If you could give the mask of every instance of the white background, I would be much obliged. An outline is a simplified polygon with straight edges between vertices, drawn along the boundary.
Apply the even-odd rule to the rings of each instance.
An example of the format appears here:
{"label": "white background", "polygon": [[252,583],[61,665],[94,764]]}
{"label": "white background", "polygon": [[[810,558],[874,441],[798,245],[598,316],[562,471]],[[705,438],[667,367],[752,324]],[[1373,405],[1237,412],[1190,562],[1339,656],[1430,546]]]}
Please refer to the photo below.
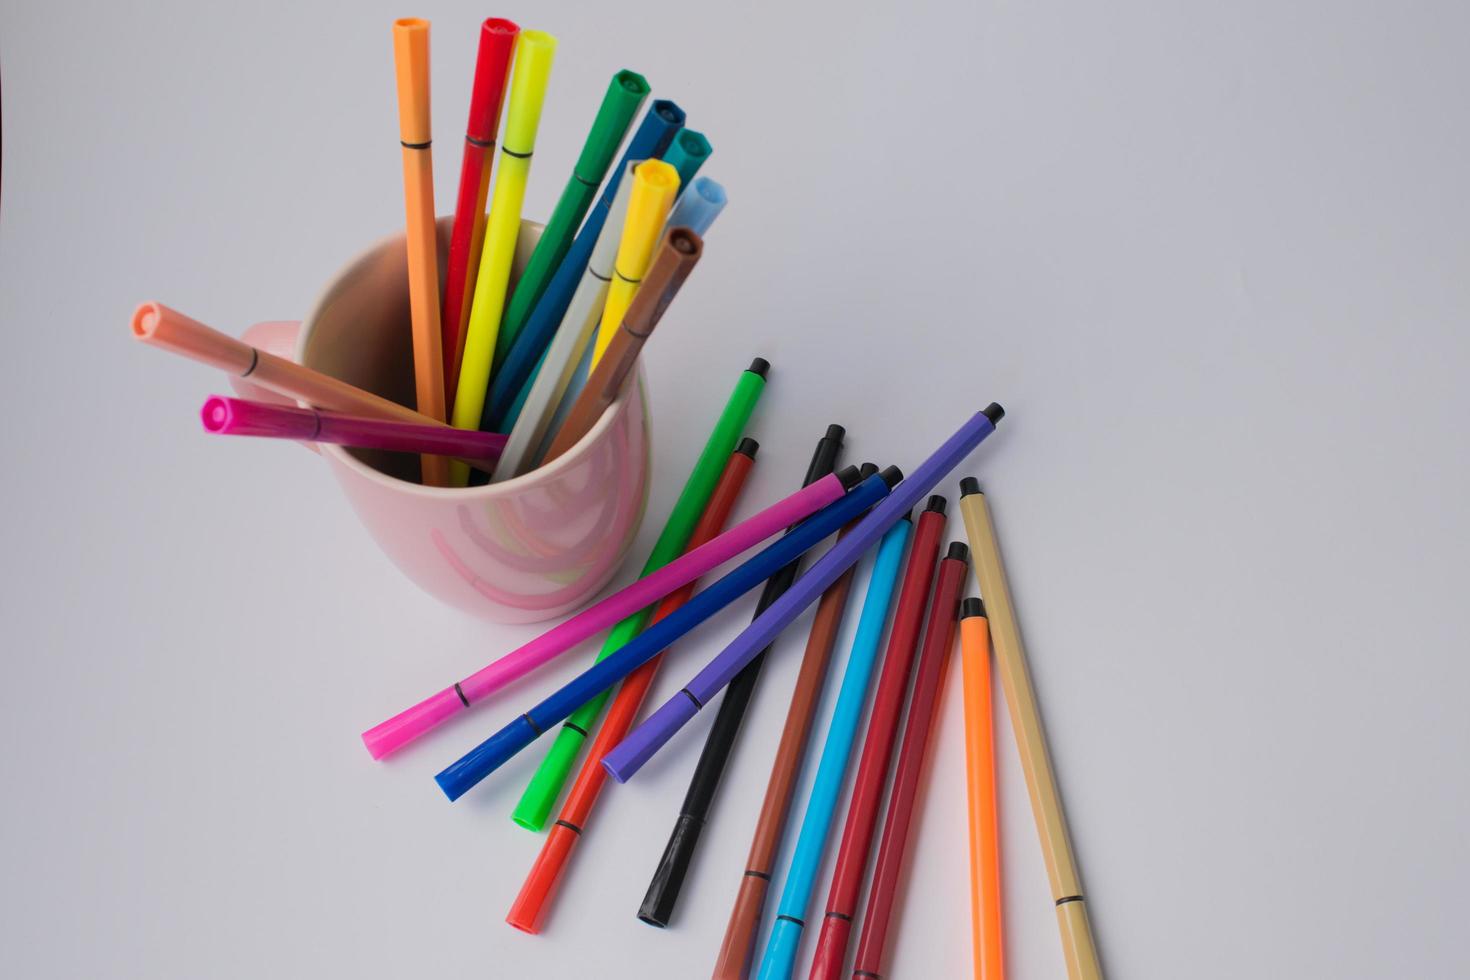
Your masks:
{"label": "white background", "polygon": [[[702,266],[646,355],[656,420],[656,485],[638,552],[645,552],[737,372],[757,353],[775,364],[753,433],[764,443],[746,509],[791,489],[829,421],[848,426],[850,457],[911,466],[976,407],[999,399],[1011,416],[967,465],[992,492],[1105,964],[1112,978],[1446,977],[1470,973],[1462,922],[1467,864],[1465,568],[1470,482],[1461,396],[1470,364],[1466,6],[1451,2],[1140,3],[702,4],[49,4],[0,1],[4,160],[0,208],[0,390],[4,390],[3,711],[0,715],[0,974],[16,977],[704,977],[729,912],[806,626],[793,627],[767,672],[673,927],[658,933],[633,919],[713,711],[600,807],[543,937],[520,935],[501,921],[540,843],[506,816],[537,756],[532,752],[451,807],[430,775],[586,661],[587,650],[385,765],[369,761],[357,732],[535,633],[473,622],[419,593],[374,549],[317,459],[290,446],[204,437],[195,412],[224,379],[128,339],[133,304],[153,297],[234,332],[257,320],[299,317],[342,261],[403,222],[389,21],[408,13],[432,18],[440,211],[450,210],[478,20],[501,13],[561,36],[526,212],[548,214],[611,72],[640,69],[717,147],[707,171],[731,189]],[[889,972],[896,977],[962,977],[970,969],[958,687],[952,683]],[[1007,949],[1013,980],[1062,974],[1051,903],[1011,739],[1002,727]],[[656,692],[665,697],[749,618],[747,603],[682,645]]]}

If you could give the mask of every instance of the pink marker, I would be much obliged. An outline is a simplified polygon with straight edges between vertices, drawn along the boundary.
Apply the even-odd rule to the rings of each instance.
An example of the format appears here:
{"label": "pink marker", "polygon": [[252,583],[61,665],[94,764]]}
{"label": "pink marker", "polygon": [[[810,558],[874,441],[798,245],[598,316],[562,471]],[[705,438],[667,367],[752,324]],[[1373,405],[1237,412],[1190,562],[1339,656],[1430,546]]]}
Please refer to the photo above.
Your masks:
{"label": "pink marker", "polygon": [[476,464],[496,462],[505,445],[508,436],[436,426],[368,418],[324,410],[319,410],[212,395],[202,406],[201,418],[206,431],[219,434],[267,437],[343,445],[352,447],[451,456]]}
{"label": "pink marker", "polygon": [[362,738],[372,757],[381,759],[449,718],[597,633],[649,605],[791,525],[799,522],[842,496],[859,482],[859,468],[852,466],[814,482],[562,623],[448,688],[363,733]]}

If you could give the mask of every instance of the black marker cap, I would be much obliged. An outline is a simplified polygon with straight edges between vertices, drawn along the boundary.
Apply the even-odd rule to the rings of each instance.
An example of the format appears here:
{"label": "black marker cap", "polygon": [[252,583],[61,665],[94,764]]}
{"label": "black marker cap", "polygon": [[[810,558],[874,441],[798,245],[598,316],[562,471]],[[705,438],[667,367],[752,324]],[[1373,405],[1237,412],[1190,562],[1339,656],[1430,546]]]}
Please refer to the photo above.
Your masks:
{"label": "black marker cap", "polygon": [[891,489],[903,480],[903,473],[897,466],[888,466],[880,472],[887,486]]}
{"label": "black marker cap", "polygon": [[960,485],[961,496],[965,496],[982,493],[981,487],[977,478],[973,477],[967,477],[961,480]]}
{"label": "black marker cap", "polygon": [[759,450],[759,443],[751,438],[747,437],[741,439],[734,452],[747,456],[753,460]]}
{"label": "black marker cap", "polygon": [[861,482],[860,469],[855,466],[847,466],[837,472],[836,475],[843,486],[845,490],[851,490]]}
{"label": "black marker cap", "polygon": [[835,441],[840,442],[844,440],[846,432],[845,428],[838,424],[830,424],[827,430],[824,438]]}
{"label": "black marker cap", "polygon": [[960,618],[982,617],[986,615],[983,603],[980,597],[971,596],[962,600],[960,610]]}
{"label": "black marker cap", "polygon": [[864,462],[861,466],[859,472],[860,477],[863,481],[879,472],[876,464],[871,462]]}
{"label": "black marker cap", "polygon": [[943,515],[945,512],[947,504],[946,498],[938,494],[930,496],[924,509],[925,512],[934,512]]}
{"label": "black marker cap", "polygon": [[991,422],[993,426],[1003,419],[1006,413],[1003,407],[998,403],[993,402],[981,411]]}
{"label": "black marker cap", "polygon": [[751,363],[750,367],[746,370],[765,379],[768,375],[770,364],[766,359],[757,356]]}
{"label": "black marker cap", "polygon": [[969,556],[969,550],[966,544],[958,541],[950,542],[945,558],[964,562],[968,562]]}

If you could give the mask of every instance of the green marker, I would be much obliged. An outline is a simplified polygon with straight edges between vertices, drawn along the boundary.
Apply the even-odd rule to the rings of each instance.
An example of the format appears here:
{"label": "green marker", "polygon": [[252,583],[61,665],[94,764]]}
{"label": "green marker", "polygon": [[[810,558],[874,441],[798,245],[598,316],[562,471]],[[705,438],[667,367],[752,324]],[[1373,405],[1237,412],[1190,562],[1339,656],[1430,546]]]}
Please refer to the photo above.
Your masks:
{"label": "green marker", "polygon": [[663,156],[664,161],[675,167],[680,177],[680,193],[686,188],[713,151],[712,147],[704,134],[688,129],[681,129]]}
{"label": "green marker", "polygon": [[644,77],[630,70],[622,70],[613,76],[572,173],[508,302],[496,340],[492,371],[501,364],[570,246],[576,232],[594,199],[631,124],[651,89]]}
{"label": "green marker", "polygon": [[[737,444],[762,393],[769,362],[757,357],[738,381],[644,565],[640,577],[647,576],[681,555],[713,492],[725,464]],[[512,819],[521,826],[537,832],[543,828],[564,787],[584,743],[607,701],[608,691],[583,706],[564,723],[513,812]],[[655,609],[655,603],[614,625],[597,656],[598,662],[616,651],[643,630]]]}

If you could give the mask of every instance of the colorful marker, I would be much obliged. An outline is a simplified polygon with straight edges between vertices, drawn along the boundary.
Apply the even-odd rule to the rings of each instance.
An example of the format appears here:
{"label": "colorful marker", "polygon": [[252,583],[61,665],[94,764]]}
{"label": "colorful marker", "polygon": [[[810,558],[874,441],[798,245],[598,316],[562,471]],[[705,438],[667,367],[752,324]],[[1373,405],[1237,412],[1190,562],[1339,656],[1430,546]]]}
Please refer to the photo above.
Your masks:
{"label": "colorful marker", "polygon": [[504,362],[530,314],[571,245],[577,230],[592,203],[633,120],[651,90],[643,75],[625,69],[613,76],[570,176],[526,266],[511,295],[497,339],[494,363],[497,371]]}
{"label": "colorful marker", "polygon": [[845,498],[857,480],[857,469],[828,476],[767,508],[698,549],[688,553],[595,604],[460,681],[363,733],[364,744],[375,758],[384,757],[477,702],[605,628],[634,613],[785,528]]}
{"label": "colorful marker", "polygon": [[455,215],[450,239],[441,322],[446,400],[451,403],[457,387],[465,323],[468,317],[470,286],[477,276],[486,218],[485,210],[501,113],[519,26],[503,18],[488,18],[481,25]]}
{"label": "colorful marker", "polygon": [[[797,779],[815,706],[820,696],[820,683],[803,684],[800,676],[792,702],[752,844],[713,974],[715,980],[743,980],[748,976],[756,935],[759,929]],[[856,673],[865,647],[871,645],[875,653],[881,639],[890,602],[912,527],[909,520],[901,520],[883,537],[870,573],[868,587],[834,716],[834,728],[845,710],[844,694],[851,701],[849,677]],[[856,564],[823,595],[815,613],[808,652],[818,640],[818,626],[823,627],[820,641],[830,650],[841,627],[841,617],[856,570]],[[801,729],[794,730],[791,722],[806,689],[811,690]],[[819,793],[823,778],[832,779],[825,751],[816,774],[813,794]],[[788,891],[795,871],[786,876]],[[803,675],[808,661],[804,656]]]}
{"label": "colorful marker", "polygon": [[1101,980],[1103,973],[1090,925],[1085,898],[1034,689],[994,525],[985,495],[974,477],[962,480],[960,508],[974,555],[975,573],[986,607],[995,657],[1012,723],[1051,886],[1069,980]]}
{"label": "colorful marker", "polygon": [[[623,678],[705,620],[771,576],[775,571],[812,547],[856,515],[889,495],[889,481],[900,478],[896,471],[868,478],[843,497],[802,522],[799,526],[693,597],[688,603],[573,680],[526,713],[511,722],[434,778],[451,801],[458,797],[576,709]],[[816,488],[829,478],[856,479],[857,468],[849,469],[811,485]],[[721,541],[717,537],[706,549]]]}
{"label": "colorful marker", "polygon": [[649,268],[646,281],[613,334],[600,362],[595,361],[587,381],[543,456],[543,465],[558,458],[569,450],[588,433],[621,393],[637,364],[642,348],[702,256],[704,242],[688,228],[673,228],[665,236]]}
{"label": "colorful marker", "polygon": [[994,402],[967,421],[846,537],[836,543],[795,585],[731,643],[675,697],[664,704],[603,760],[615,779],[626,781],[650,758],[783,629],[864,552],[876,544],[879,538],[995,429],[1005,410]]}
{"label": "colorful marker", "polygon": [[[577,843],[584,832],[607,777],[598,760],[600,753],[613,745],[631,728],[661,655],[641,665],[621,685],[604,722],[593,741],[589,758],[581,766],[566,800],[539,853],[507,917],[507,923],[530,934],[539,932],[549,905]],[[758,446],[753,439],[743,439],[731,456],[688,543],[696,548],[719,534],[730,514],[752,468]],[[682,606],[694,593],[695,585],[692,581],[664,598],[653,615],[653,622],[661,621]],[[557,736],[559,741],[577,716],[575,712]],[[576,744],[579,748],[584,735],[578,737]]]}
{"label": "colorful marker", "polygon": [[[725,694],[696,765],[672,831],[640,907],[638,918],[648,924],[664,928],[671,919],[713,803],[757,683],[768,648],[738,675]],[[833,471],[839,458],[846,433],[842,425],[831,424],[817,443],[803,479],[803,487]],[[757,617],[792,586],[800,570],[800,556],[780,568],[766,581],[754,612]]]}
{"label": "colorful marker", "polygon": [[[720,479],[722,467],[738,466],[738,461],[729,459],[765,388],[769,363],[757,357],[737,382],[644,564],[640,577],[648,576],[682,553],[694,538],[701,511],[705,512]],[[542,829],[607,698],[601,694],[573,714],[559,730],[545,758],[527,786],[511,817],[516,823],[533,831]],[[645,606],[613,627],[596,658],[601,661],[646,627],[653,610]]]}
{"label": "colorful marker", "polygon": [[[899,755],[856,955],[853,976],[881,976],[890,921],[918,800],[919,783],[953,646],[960,596],[968,570],[968,547],[955,541],[940,563]],[[832,951],[819,941],[819,954]]]}
{"label": "colorful marker", "polygon": [[560,370],[562,362],[549,356],[548,350],[554,338],[566,332],[559,330],[615,202],[629,164],[661,155],[682,125],[685,113],[669,100],[656,100],[644,117],[579,232],[499,368],[479,426],[483,431],[513,432],[520,414],[511,408],[539,374],[539,366],[544,360]]}
{"label": "colorful marker", "polygon": [[974,596],[962,600],[960,626],[971,876],[971,905],[975,980],[1004,980],[1000,861],[993,728],[993,702],[989,629],[982,600]]}
{"label": "colorful marker", "polygon": [[[876,569],[833,716],[768,943],[758,971],[762,980],[782,980],[791,976],[812,895],[851,756],[883,634],[883,619],[892,601],[892,584],[881,607],[868,608],[877,597],[871,592],[880,582]],[[867,739],[888,714],[897,711],[886,703],[896,698],[899,709],[922,624],[924,609],[934,574],[939,545],[945,526],[944,497],[932,496],[917,521],[898,596]],[[864,792],[865,780],[860,768],[853,798]]]}
{"label": "colorful marker", "polygon": [[440,455],[459,458],[481,467],[491,466],[503,447],[505,436],[460,430],[445,425],[426,425],[374,419],[334,412],[212,395],[201,408],[201,420],[205,430],[215,434],[264,437],[350,446],[357,448]]}
{"label": "colorful marker", "polygon": [[673,166],[661,160],[646,160],[635,167],[627,213],[623,222],[611,280],[607,287],[592,363],[594,369],[617,331],[651,263],[655,249],[663,235],[664,225],[681,185],[678,173]]}
{"label": "colorful marker", "polygon": [[[398,94],[399,123],[406,206],[406,245],[411,315],[416,404],[420,412],[440,422],[446,419],[441,328],[438,290],[436,221],[433,193],[429,72],[429,21],[407,17],[394,22],[393,35]],[[444,486],[449,476],[448,461],[439,456],[421,457],[422,479],[426,485]]]}
{"label": "colorful marker", "polygon": [[[458,386],[454,398],[453,425],[463,429],[478,428],[484,405],[521,219],[521,212],[546,90],[558,41],[545,31],[521,31],[517,43],[500,169],[495,182],[466,333]],[[461,465],[451,468],[452,484],[464,487],[468,474]]]}

